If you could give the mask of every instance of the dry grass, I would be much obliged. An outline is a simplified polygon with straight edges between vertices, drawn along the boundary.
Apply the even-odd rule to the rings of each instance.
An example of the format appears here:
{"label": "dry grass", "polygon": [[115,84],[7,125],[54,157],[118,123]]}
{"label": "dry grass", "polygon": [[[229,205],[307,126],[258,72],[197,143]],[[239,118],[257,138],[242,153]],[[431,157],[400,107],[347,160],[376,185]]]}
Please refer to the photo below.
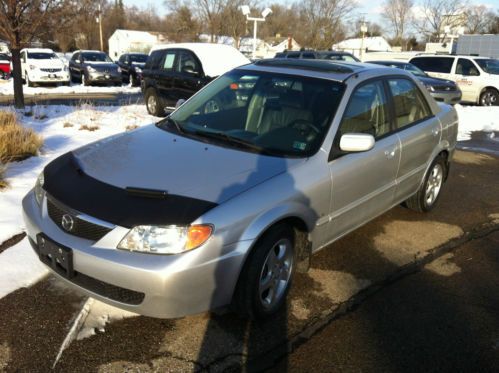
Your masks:
{"label": "dry grass", "polygon": [[63,125],[64,128],[69,128],[74,126],[73,124],[69,122],[65,122]]}
{"label": "dry grass", "polygon": [[6,167],[5,165],[0,164],[0,190],[6,188],[8,185],[7,181],[4,179],[5,175]]}
{"label": "dry grass", "polygon": [[37,155],[39,150],[43,144],[43,139],[34,130],[23,127],[18,121],[15,113],[4,111],[0,111],[0,163],[6,164],[7,162],[23,160],[32,156]]}
{"label": "dry grass", "polygon": [[133,124],[135,125],[127,125],[126,127],[126,131],[131,131],[139,127],[140,126]]}
{"label": "dry grass", "polygon": [[98,130],[100,127],[96,125],[88,125],[84,124],[86,125],[81,125],[79,129],[80,130],[94,131]]}

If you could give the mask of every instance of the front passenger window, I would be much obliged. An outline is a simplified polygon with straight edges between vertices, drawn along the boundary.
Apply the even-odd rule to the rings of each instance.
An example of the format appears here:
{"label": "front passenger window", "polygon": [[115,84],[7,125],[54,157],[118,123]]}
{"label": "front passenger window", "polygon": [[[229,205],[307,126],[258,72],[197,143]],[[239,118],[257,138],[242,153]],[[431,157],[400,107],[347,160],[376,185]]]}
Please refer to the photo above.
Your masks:
{"label": "front passenger window", "polygon": [[351,97],[347,109],[340,125],[340,135],[347,133],[361,133],[370,134],[377,138],[379,138],[390,131],[390,126],[387,107],[387,101],[382,81],[375,81],[356,88]]}
{"label": "front passenger window", "polygon": [[409,80],[401,78],[402,79],[390,79],[388,82],[393,98],[395,111],[396,127],[399,129],[426,118],[430,116],[430,110],[423,96],[415,84]]}

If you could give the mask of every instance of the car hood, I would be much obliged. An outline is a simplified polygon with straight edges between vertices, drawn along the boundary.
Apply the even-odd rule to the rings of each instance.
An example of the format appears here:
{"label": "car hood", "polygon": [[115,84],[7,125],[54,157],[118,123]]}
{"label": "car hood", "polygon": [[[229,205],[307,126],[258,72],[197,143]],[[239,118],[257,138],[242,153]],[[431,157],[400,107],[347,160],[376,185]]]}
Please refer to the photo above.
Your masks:
{"label": "car hood", "polygon": [[303,160],[272,157],[207,143],[174,134],[151,125],[135,131],[108,138],[81,148],[73,152],[84,173],[102,182],[122,189],[129,188],[141,188],[164,191],[171,195],[183,196],[219,204],[285,171]]}
{"label": "car hood", "polygon": [[134,62],[133,61],[132,66],[137,67],[144,68],[145,66],[145,62],[143,63],[138,62]]}
{"label": "car hood", "polygon": [[85,62],[84,65],[86,66],[90,66],[95,69],[98,70],[102,70],[106,69],[110,70],[117,69],[118,66],[114,63],[102,62]]}
{"label": "car hood", "polygon": [[447,86],[451,86],[454,87],[457,85],[452,81],[448,80],[439,78],[431,77],[422,77],[418,76],[418,79],[427,85]]}
{"label": "car hood", "polygon": [[60,69],[64,68],[64,63],[60,60],[52,59],[48,59],[46,60],[30,60],[28,64],[36,66],[38,68],[48,68],[46,69],[60,68]]}

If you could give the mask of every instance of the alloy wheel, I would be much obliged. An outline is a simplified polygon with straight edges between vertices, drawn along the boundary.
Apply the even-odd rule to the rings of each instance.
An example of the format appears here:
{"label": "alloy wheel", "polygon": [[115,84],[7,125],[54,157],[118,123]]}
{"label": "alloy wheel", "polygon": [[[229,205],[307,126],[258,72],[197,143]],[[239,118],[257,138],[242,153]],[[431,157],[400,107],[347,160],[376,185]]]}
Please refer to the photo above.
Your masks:
{"label": "alloy wheel", "polygon": [[432,169],[427,181],[425,193],[425,202],[428,207],[432,205],[436,200],[439,194],[443,181],[443,170],[441,165],[437,163]]}

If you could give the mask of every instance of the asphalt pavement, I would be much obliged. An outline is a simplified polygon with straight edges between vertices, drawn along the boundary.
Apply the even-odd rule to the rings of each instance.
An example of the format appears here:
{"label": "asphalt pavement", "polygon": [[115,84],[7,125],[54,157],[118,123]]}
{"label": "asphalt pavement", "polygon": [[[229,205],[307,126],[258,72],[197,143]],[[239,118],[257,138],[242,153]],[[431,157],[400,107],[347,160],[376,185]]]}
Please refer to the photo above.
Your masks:
{"label": "asphalt pavement", "polygon": [[[85,328],[94,314],[81,318],[87,299],[70,291],[50,277],[30,288],[18,290],[0,300],[0,371],[23,372],[55,371],[60,372],[175,372],[268,371],[293,372],[378,371],[389,372],[414,371],[499,371],[499,333],[499,254],[499,158],[492,155],[458,151],[439,205],[432,213],[418,214],[398,206],[313,256],[310,272],[296,275],[287,306],[276,316],[264,323],[247,322],[224,310],[169,320],[161,320],[138,316],[115,320],[102,327],[96,327],[87,339],[67,338],[70,330]],[[113,318],[101,309],[97,314],[105,321]],[[63,341],[69,342],[57,360]]]}

